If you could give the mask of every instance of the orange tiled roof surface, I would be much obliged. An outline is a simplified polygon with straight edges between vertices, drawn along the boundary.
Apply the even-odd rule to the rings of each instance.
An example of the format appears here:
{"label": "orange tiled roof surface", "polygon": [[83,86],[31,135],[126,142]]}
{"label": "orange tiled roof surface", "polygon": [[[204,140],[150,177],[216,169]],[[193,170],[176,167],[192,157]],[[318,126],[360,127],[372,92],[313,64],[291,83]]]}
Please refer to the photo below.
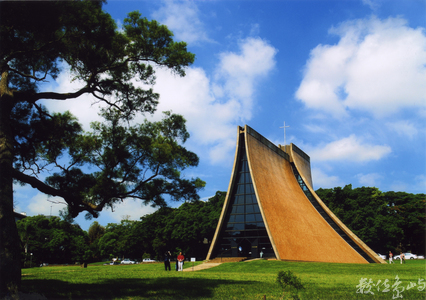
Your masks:
{"label": "orange tiled roof surface", "polygon": [[247,148],[249,164],[253,181],[257,194],[258,201],[261,208],[266,225],[268,227],[272,242],[279,255],[279,259],[286,260],[357,263],[367,263],[367,261],[347,244],[328,224],[315,209],[306,197],[299,185],[293,173],[290,163],[251,136],[247,134]]}

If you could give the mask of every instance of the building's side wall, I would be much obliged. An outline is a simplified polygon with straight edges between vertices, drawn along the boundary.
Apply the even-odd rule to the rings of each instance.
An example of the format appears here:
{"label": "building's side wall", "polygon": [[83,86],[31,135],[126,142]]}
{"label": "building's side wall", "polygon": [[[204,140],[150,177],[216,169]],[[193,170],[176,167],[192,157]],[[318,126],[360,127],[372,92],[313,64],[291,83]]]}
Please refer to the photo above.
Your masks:
{"label": "building's side wall", "polygon": [[367,263],[367,261],[345,242],[327,223],[309,202],[299,185],[292,171],[290,162],[284,159],[275,152],[251,136],[246,134],[246,147],[253,181],[264,219],[276,250],[277,258],[284,260],[328,262],[353,263]]}
{"label": "building's side wall", "polygon": [[[288,153],[291,159],[294,163],[300,175],[305,183],[309,183],[308,188],[311,193],[319,204],[329,216],[343,231],[347,235],[370,257],[377,263],[387,263],[381,258],[370,248],[360,239],[336,217],[332,211],[324,204],[320,198],[315,192],[313,188],[310,167],[310,163],[309,156],[307,160],[304,156],[308,156],[302,152],[305,155],[300,155],[300,149],[292,143]],[[309,167],[309,170],[306,169]]]}

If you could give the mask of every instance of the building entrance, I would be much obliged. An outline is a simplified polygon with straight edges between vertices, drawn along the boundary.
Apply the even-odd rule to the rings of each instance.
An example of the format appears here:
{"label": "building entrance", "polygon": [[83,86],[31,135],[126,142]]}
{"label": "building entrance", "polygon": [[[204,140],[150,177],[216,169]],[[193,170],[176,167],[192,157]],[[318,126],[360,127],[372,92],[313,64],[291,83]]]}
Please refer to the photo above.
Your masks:
{"label": "building entrance", "polygon": [[246,239],[245,239],[239,244],[238,251],[239,251],[238,256],[243,257],[251,257],[252,255],[252,246],[250,242]]}

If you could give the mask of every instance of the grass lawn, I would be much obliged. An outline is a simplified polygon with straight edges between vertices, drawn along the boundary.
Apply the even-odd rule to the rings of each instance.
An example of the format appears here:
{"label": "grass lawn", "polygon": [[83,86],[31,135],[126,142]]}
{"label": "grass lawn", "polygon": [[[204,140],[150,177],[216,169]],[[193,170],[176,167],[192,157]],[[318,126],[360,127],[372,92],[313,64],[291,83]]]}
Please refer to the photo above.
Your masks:
{"label": "grass lawn", "polygon": [[[280,299],[283,294],[275,280],[280,270],[291,270],[300,277],[306,289],[299,292],[300,299],[363,299],[367,300],[378,299],[426,299],[426,260],[411,260],[404,264],[381,265],[377,264],[362,265],[358,264],[314,263],[273,261],[260,260],[251,262],[227,263],[210,269],[194,272],[165,272],[162,263],[117,266],[89,265],[87,269],[76,266],[22,269],[22,292],[27,293],[36,293],[44,295],[48,299],[236,299],[271,299]],[[370,293],[360,293],[362,278],[366,278],[364,292],[371,286]],[[192,263],[185,263],[185,268],[192,268]],[[389,291],[385,291],[387,284]]]}

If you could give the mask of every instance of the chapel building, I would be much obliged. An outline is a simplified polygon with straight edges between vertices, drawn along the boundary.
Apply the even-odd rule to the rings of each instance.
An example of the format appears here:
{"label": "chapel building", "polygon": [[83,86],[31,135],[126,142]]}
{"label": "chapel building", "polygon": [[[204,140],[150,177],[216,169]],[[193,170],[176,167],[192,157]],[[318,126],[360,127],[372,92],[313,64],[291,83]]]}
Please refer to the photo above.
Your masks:
{"label": "chapel building", "polygon": [[386,263],[382,259],[342,223],[328,208],[315,193],[313,188],[309,156],[293,144],[278,147],[247,125],[243,128],[238,126],[238,136],[234,163],[227,194],[217,228],[206,259],[210,260],[219,257],[275,258],[279,260],[350,263]]}

